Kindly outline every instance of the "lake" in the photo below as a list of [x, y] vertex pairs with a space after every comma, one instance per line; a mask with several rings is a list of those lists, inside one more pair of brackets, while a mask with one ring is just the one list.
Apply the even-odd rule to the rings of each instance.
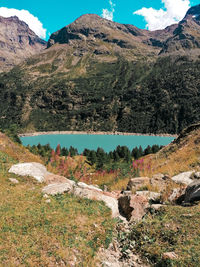
[[176, 137], [157, 136], [135, 135], [103, 135], [81, 134], [48, 134], [46, 135], [30, 136], [20, 137], [21, 140], [24, 146], [31, 145], [37, 145], [39, 144], [44, 145], [49, 143], [54, 150], [59, 143], [61, 147], [69, 148], [71, 146], [77, 148], [79, 153], [82, 153], [85, 148], [92, 150], [96, 150], [98, 147], [103, 148], [106, 152], [113, 151], [118, 145], [123, 146], [127, 146], [131, 151], [134, 147], [138, 147], [141, 145], [144, 150], [149, 144], [151, 146], [155, 144], [164, 146], [172, 142]]

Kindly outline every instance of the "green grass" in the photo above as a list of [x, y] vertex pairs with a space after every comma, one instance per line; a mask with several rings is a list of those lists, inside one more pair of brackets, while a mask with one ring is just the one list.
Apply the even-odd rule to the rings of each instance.
[[75, 257], [80, 266], [94, 266], [93, 259], [97, 251], [100, 246], [108, 246], [112, 238], [112, 228], [114, 224], [110, 217], [110, 210], [103, 205], [103, 203], [76, 198], [70, 195], [58, 195], [51, 198], [51, 203], [46, 203], [41, 193], [41, 186], [30, 180], [30, 178], [25, 179], [21, 177], [19, 185], [12, 185], [5, 177], [1, 178], [0, 201], [0, 265], [5, 265], [14, 266], [18, 264], [21, 266], [52, 266], [58, 265], [61, 266], [68, 266], [71, 260], [73, 261]]
[[[139, 254], [149, 262], [150, 262], [151, 266], [163, 267], [180, 266], [180, 267], [187, 266], [194, 267], [199, 266], [200, 256], [200, 230], [199, 226], [200, 216], [200, 205], [192, 207], [169, 206], [156, 214], [150, 214], [141, 222], [132, 226], [130, 234], [119, 233], [119, 238], [123, 244], [123, 248], [124, 254], [129, 249]], [[163, 252], [175, 252], [178, 256], [178, 260], [167, 260], [163, 259]]]
[[[72, 266], [73, 262], [77, 266], [95, 266], [96, 262], [95, 257], [96, 253], [101, 246], [108, 247], [112, 239], [112, 230], [116, 222], [111, 217], [111, 212], [103, 203], [75, 197], [69, 194], [59, 195], [50, 198], [51, 202], [47, 203], [41, 192], [44, 185], [38, 183], [29, 177], [20, 177], [8, 173], [8, 167], [17, 161], [5, 152], [0, 151], [0, 266]], [[19, 184], [13, 184], [9, 181], [9, 177], [18, 178]]]

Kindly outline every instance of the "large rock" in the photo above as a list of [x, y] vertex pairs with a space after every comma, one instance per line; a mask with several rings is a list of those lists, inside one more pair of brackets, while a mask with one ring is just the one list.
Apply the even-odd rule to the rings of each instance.
[[200, 172], [196, 172], [194, 175], [195, 180], [196, 179], [200, 179]]
[[106, 195], [104, 193], [97, 190], [85, 188], [77, 187], [75, 187], [73, 192], [75, 196], [83, 198], [91, 199], [92, 200], [103, 201], [106, 205], [106, 206], [110, 208], [112, 212], [112, 218], [117, 217], [119, 216], [118, 203], [117, 199], [114, 198]]
[[73, 192], [73, 189], [75, 185], [75, 182], [71, 181], [72, 180], [68, 180], [68, 182], [64, 183], [60, 183], [50, 184], [44, 187], [42, 191], [44, 194], [51, 195], [55, 195], [60, 194]]
[[185, 193], [184, 203], [191, 203], [195, 201], [199, 201], [200, 199], [200, 180], [197, 180], [193, 182], [187, 186]]
[[68, 183], [66, 182], [70, 181], [72, 180], [68, 180], [66, 177], [58, 175], [52, 173], [48, 173], [44, 175], [44, 182], [48, 184], [63, 183]]
[[45, 176], [50, 174], [47, 170], [45, 166], [39, 163], [31, 162], [33, 163], [21, 163], [14, 165], [9, 169], [9, 173], [13, 173], [17, 175], [24, 176], [30, 176], [34, 178], [39, 182], [44, 182], [45, 178]]
[[22, 176], [30, 176], [34, 178], [39, 182], [44, 182], [48, 184], [67, 183], [69, 180], [63, 176], [58, 175], [48, 172], [45, 166], [39, 163], [31, 162], [33, 163], [22, 163], [14, 165], [10, 168], [9, 172], [12, 173]]
[[78, 187], [85, 189], [98, 190], [96, 191], [103, 192], [101, 189], [96, 186], [92, 185], [88, 185], [82, 182], [80, 182], [76, 185], [78, 185]]
[[174, 260], [178, 259], [178, 255], [174, 252], [165, 252], [162, 257], [164, 258], [162, 259], [167, 259]]
[[120, 197], [118, 201], [119, 205], [119, 210], [121, 215], [125, 217], [129, 221], [137, 221], [141, 220], [148, 211], [149, 206], [149, 202], [147, 198], [143, 196], [136, 195], [132, 195], [130, 196], [124, 196]]
[[172, 177], [172, 179], [175, 183], [179, 184], [183, 184], [188, 185], [192, 183], [194, 181], [191, 179], [191, 175], [195, 172], [193, 171], [187, 171], [189, 172], [184, 172]]
[[130, 179], [127, 186], [127, 190], [133, 191], [131, 190], [137, 190], [150, 184], [150, 178], [146, 177], [138, 177]]
[[172, 181], [168, 175], [165, 175], [160, 173], [158, 174], [153, 175], [153, 176], [150, 180], [150, 184], [153, 189], [160, 192], [163, 192], [170, 183], [172, 183]]
[[149, 187], [153, 189], [151, 190], [154, 191], [163, 192], [169, 184], [170, 183], [172, 182], [169, 176], [168, 175], [158, 174], [157, 174], [152, 177], [153, 178], [145, 177], [138, 177], [130, 179], [127, 186], [127, 190], [133, 191], [137, 191], [141, 189], [144, 189], [145, 187], [149, 189]]
[[171, 194], [168, 198], [168, 201], [173, 204], [181, 204], [184, 199], [186, 187], [182, 187], [180, 188], [174, 188]]
[[138, 191], [137, 190], [136, 195], [141, 196], [143, 196], [147, 198], [149, 202], [154, 203], [160, 203], [161, 199], [161, 193], [154, 192], [148, 191]]

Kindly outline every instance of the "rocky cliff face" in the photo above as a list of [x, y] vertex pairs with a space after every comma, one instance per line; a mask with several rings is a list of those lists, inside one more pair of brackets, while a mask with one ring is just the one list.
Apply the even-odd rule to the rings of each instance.
[[22, 61], [24, 59], [38, 53], [46, 47], [46, 42], [38, 37], [28, 26], [25, 22], [19, 20], [17, 16], [8, 18], [0, 17], [0, 71], [5, 71], [11, 68]]
[[135, 55], [143, 55], [143, 56], [152, 54], [157, 55], [162, 47], [165, 40], [173, 35], [173, 31], [178, 25], [173, 25], [169, 27], [164, 30], [151, 32], [146, 30], [142, 30], [132, 25], [126, 24], [121, 24], [104, 19], [94, 14], [88, 14], [82, 16], [75, 21], [71, 24], [52, 34], [48, 42], [48, 48], [49, 48], [56, 44], [67, 44], [71, 47], [82, 47], [83, 53], [87, 53], [88, 51], [93, 49], [93, 51], [96, 55], [103, 54], [112, 54], [113, 51], [118, 53], [122, 53], [130, 58], [130, 54]]
[[172, 36], [167, 39], [163, 46], [161, 53], [182, 53], [180, 52], [187, 54], [199, 55], [200, 41], [200, 4], [189, 9], [184, 18], [178, 25], [174, 31]]

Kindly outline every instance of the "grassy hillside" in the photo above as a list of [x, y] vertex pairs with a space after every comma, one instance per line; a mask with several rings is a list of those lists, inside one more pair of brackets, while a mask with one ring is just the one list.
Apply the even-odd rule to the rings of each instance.
[[[142, 258], [148, 262], [150, 266], [159, 267], [194, 267], [199, 266], [200, 257], [199, 256], [200, 234], [199, 228], [200, 210], [200, 204], [192, 207], [168, 206], [164, 207], [162, 210], [156, 213], [149, 214], [139, 223], [131, 225], [129, 234], [121, 232], [119, 234], [119, 239], [123, 243], [122, 247], [124, 252], [124, 258], [128, 254], [130, 249], [134, 253], [139, 253]], [[172, 252], [175, 253], [175, 259], [166, 259], [164, 253]]]
[[[73, 266], [95, 266], [95, 262], [94, 257], [99, 247], [103, 246], [107, 247], [111, 241], [114, 222], [111, 218], [109, 209], [100, 202], [79, 199], [69, 195], [51, 197], [51, 202], [47, 203], [43, 197], [41, 192], [43, 185], [37, 183], [29, 177], [18, 177], [7, 172], [11, 165], [18, 162], [27, 162], [31, 161], [42, 162], [38, 156], [33, 155], [20, 145], [14, 143], [8, 138], [4, 134], [0, 134], [0, 232], [0, 266], [19, 266]], [[18, 179], [19, 184], [12, 184], [9, 180], [10, 177]]]
[[175, 175], [182, 172], [195, 169], [198, 170], [200, 169], [200, 123], [189, 126], [180, 135], [175, 141], [164, 148], [155, 155], [151, 155], [152, 161], [152, 165], [154, 169], [153, 172], [156, 173], [160, 172], [163, 173], [167, 173], [170, 175]]

